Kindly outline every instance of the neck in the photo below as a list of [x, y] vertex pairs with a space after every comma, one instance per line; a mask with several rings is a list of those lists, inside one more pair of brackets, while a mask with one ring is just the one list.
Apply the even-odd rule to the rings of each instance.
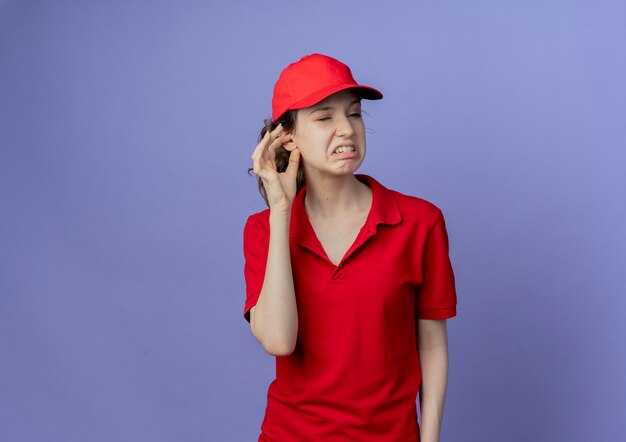
[[336, 219], [341, 218], [356, 211], [369, 210], [371, 199], [371, 190], [368, 185], [358, 180], [354, 174], [339, 176], [328, 176], [323, 178], [306, 180], [306, 193], [304, 203], [307, 214], [318, 218], [331, 219]]

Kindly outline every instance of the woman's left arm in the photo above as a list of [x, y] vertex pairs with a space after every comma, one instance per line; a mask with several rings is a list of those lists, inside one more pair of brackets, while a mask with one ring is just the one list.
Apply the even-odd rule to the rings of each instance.
[[439, 442], [447, 387], [448, 369], [448, 357], [447, 324], [445, 320], [418, 319], [418, 347], [422, 378], [419, 396], [421, 419], [421, 427], [420, 436], [421, 442]]

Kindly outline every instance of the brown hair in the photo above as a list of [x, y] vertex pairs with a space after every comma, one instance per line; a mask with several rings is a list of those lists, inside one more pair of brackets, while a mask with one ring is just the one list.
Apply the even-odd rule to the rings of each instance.
[[[297, 110], [287, 110], [282, 116], [275, 121], [268, 119], [264, 119], [264, 124], [260, 132], [258, 139], [259, 143], [267, 132], [274, 130], [280, 123], [286, 131], [291, 133], [295, 130]], [[289, 163], [290, 152], [281, 146], [275, 150], [275, 157], [277, 172], [281, 173], [285, 171]], [[305, 184], [303, 164], [300, 160], [296, 180], [296, 195]], [[268, 208], [269, 204], [263, 182], [261, 177], [257, 177], [257, 183], [258, 189]], [[249, 174], [255, 169], [252, 167], [247, 169]]]

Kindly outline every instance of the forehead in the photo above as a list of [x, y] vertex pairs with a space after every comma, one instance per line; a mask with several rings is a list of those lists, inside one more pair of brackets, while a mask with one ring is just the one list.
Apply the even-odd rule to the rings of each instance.
[[319, 107], [327, 106], [333, 104], [348, 104], [356, 100], [360, 100], [360, 96], [355, 90], [351, 89], [346, 89], [330, 95], [323, 100], [310, 107], [311, 109]]

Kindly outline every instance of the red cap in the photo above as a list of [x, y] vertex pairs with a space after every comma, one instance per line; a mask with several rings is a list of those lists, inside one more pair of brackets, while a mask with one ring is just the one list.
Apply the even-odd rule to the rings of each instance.
[[343, 63], [331, 57], [317, 53], [303, 56], [299, 61], [290, 64], [282, 71], [274, 87], [272, 102], [272, 120], [276, 121], [288, 110], [305, 108], [315, 104], [336, 92], [350, 88], [357, 88], [362, 98], [375, 100], [383, 97], [382, 93], [376, 89], [368, 86], [358, 84], [353, 77], [349, 67]]

